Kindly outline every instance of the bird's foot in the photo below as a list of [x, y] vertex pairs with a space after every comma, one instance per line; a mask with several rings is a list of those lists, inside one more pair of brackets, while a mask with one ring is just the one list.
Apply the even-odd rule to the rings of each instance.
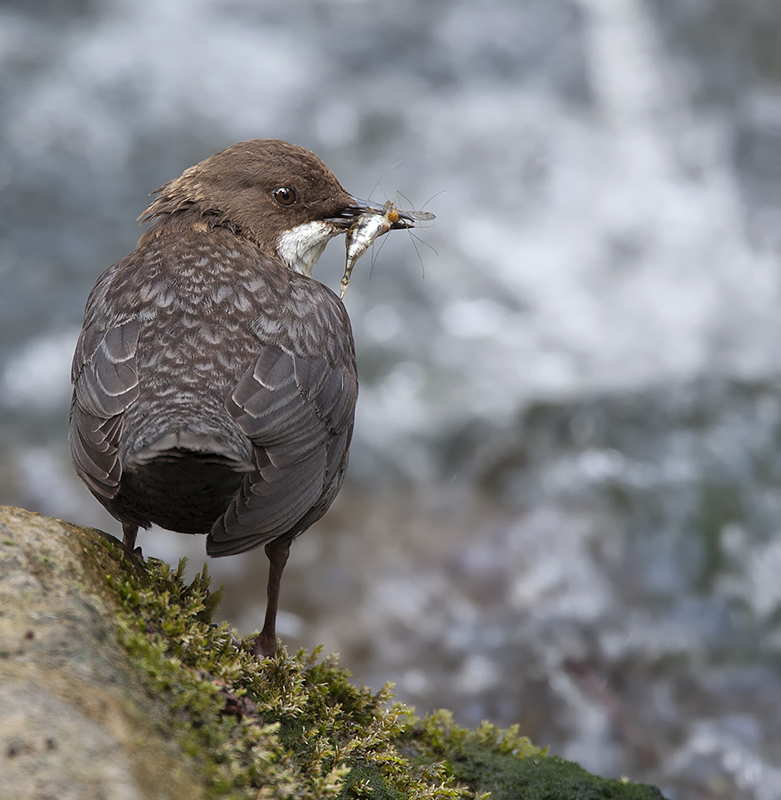
[[259, 659], [272, 657], [276, 655], [277, 651], [277, 645], [275, 636], [269, 636], [262, 631], [255, 639], [253, 645], [253, 654]]

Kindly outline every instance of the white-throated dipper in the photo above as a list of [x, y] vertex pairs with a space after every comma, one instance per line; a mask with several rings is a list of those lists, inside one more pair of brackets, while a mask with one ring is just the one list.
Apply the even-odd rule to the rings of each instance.
[[207, 554], [222, 557], [264, 545], [270, 562], [265, 621], [253, 647], [260, 657], [276, 651], [275, 623], [281, 577], [292, 540], [327, 512], [344, 480], [358, 388], [353, 338], [347, 312], [335, 294], [310, 276], [328, 240], [347, 229], [369, 206], [349, 195], [322, 161], [310, 151], [275, 139], [237, 143], [195, 166], [161, 188], [141, 219], [152, 222], [133, 253], [103, 272], [89, 297], [72, 367], [73, 395], [68, 433], [75, 470], [95, 496], [122, 525], [125, 545], [133, 551], [138, 527], [158, 526], [183, 533], [207, 533]]

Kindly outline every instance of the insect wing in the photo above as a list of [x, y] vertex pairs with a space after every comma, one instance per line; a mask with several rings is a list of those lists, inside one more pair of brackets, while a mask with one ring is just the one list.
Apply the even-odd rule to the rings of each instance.
[[419, 221], [430, 221], [435, 219], [437, 216], [430, 212], [420, 211], [405, 211], [404, 213], [411, 217], [413, 219]]

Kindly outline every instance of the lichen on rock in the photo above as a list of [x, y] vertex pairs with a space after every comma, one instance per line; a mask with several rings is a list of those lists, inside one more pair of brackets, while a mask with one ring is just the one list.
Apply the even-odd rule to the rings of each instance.
[[0, 506], [0, 797], [159, 798], [282, 798], [402, 800], [409, 798], [521, 798], [661, 798], [653, 787], [594, 777], [574, 764], [546, 754], [513, 729], [501, 731], [486, 722], [473, 732], [455, 725], [447, 711], [416, 719], [413, 710], [393, 700], [388, 686], [376, 693], [355, 683], [333, 657], [322, 659], [319, 650], [256, 660], [249, 640], [237, 640], [228, 627], [211, 622], [220, 592], [210, 592], [206, 569], [187, 585], [181, 572], [151, 558], [141, 567], [116, 540], [102, 532]]

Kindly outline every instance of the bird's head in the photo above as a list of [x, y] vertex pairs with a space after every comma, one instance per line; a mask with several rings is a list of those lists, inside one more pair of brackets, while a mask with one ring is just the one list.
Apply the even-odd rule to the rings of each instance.
[[[357, 216], [379, 206], [358, 200], [345, 191], [333, 174], [318, 156], [304, 148], [278, 140], [252, 140], [235, 144], [192, 167], [157, 191], [157, 196], [140, 218], [144, 221], [194, 213], [215, 225], [229, 227], [253, 241], [265, 252], [299, 273], [309, 275], [330, 239], [348, 229]], [[397, 227], [407, 227], [401, 220]]]

